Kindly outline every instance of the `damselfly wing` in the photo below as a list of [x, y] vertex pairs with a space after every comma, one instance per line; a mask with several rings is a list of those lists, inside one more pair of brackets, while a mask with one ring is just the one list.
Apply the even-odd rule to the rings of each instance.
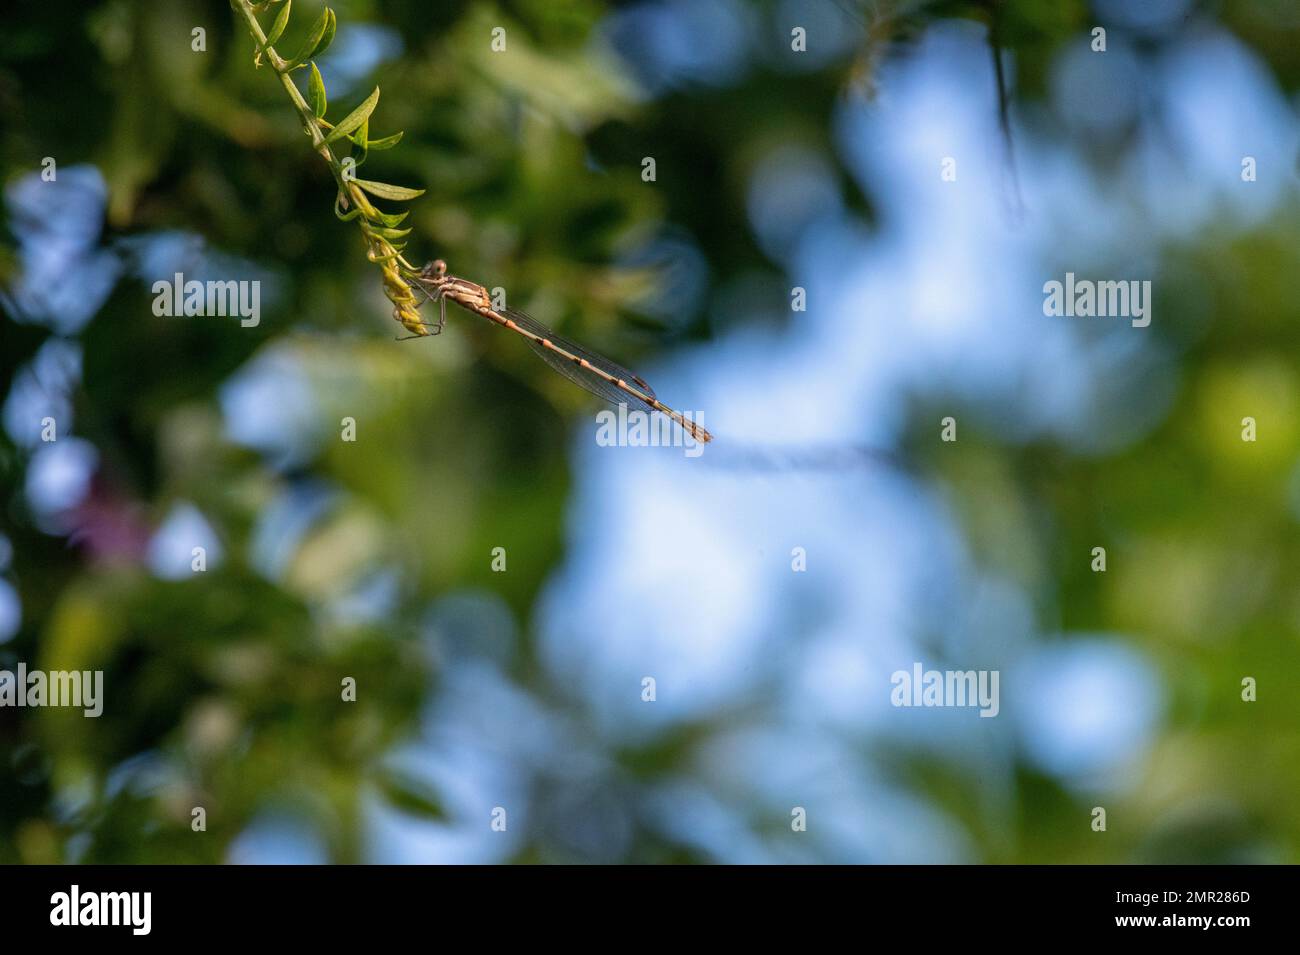
[[445, 264], [439, 260], [425, 267], [414, 279], [430, 296], [439, 300], [440, 307], [449, 299], [464, 308], [524, 337], [535, 352], [549, 365], [566, 378], [599, 397], [614, 404], [624, 404], [650, 412], [659, 411], [676, 422], [701, 443], [711, 441], [712, 435], [701, 426], [660, 402], [649, 384], [622, 366], [556, 333], [526, 313], [514, 308], [494, 308], [486, 288], [466, 280], [447, 275]]

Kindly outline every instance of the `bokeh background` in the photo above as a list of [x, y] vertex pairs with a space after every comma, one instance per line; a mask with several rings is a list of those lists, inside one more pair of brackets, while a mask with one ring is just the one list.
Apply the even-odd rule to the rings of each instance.
[[[719, 436], [698, 459], [673, 448], [598, 447], [594, 404], [511, 338], [459, 312], [439, 338], [402, 342], [356, 228], [332, 216], [333, 185], [269, 68], [253, 69], [251, 40], [224, 0], [7, 2], [0, 32], [0, 401], [0, 665], [105, 671], [105, 712], [0, 709], [0, 862], [1296, 862], [1300, 843], [1300, 409], [1296, 397], [1300, 309], [1300, 6], [1292, 0], [1127, 0], [461, 3], [337, 0], [338, 39], [319, 61], [336, 119], [380, 85], [370, 136], [406, 131], [398, 148], [369, 156], [364, 176], [428, 190], [411, 208], [409, 255], [509, 292], [513, 304], [636, 369]], [[1001, 671], [1001, 713], [891, 707], [889, 674], [919, 660], [927, 667]], [[1042, 284], [1064, 276], [1153, 280], [1152, 323], [1043, 316]], [[151, 284], [180, 270], [189, 278], [262, 280], [262, 322], [153, 316]], [[298, 0], [281, 48], [292, 53], [323, 5]], [[208, 571], [190, 571], [191, 547], [207, 548]], [[340, 441], [342, 417], [357, 419], [357, 441]], [[1090, 50], [1092, 27], [1107, 29], [1106, 53]], [[945, 416], [957, 419], [958, 441], [939, 441]], [[1091, 830], [1093, 806], [1107, 808], [1107, 832]], [[1242, 702], [1242, 678], [1258, 680], [1258, 701]]]

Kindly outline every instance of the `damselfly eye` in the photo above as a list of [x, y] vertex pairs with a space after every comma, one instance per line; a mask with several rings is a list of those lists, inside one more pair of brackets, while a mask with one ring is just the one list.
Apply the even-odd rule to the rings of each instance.
[[440, 275], [445, 275], [447, 268], [447, 266], [444, 260], [439, 259], [432, 262], [432, 269], [435, 274]]

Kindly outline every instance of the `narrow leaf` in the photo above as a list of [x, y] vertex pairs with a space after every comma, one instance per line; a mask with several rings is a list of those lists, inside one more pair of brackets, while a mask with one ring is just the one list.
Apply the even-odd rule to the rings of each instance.
[[399, 143], [405, 133], [399, 132], [392, 135], [367, 142], [368, 149], [373, 151], [390, 149]]
[[409, 234], [413, 230], [410, 228], [403, 229], [387, 228], [374, 228], [372, 231], [376, 234], [386, 239], [392, 240], [401, 238]]
[[311, 72], [309, 80], [309, 99], [315, 115], [318, 119], [323, 117], [327, 108], [327, 98], [322, 76], [313, 61], [311, 65]]
[[301, 67], [310, 59], [317, 48], [330, 24], [331, 11], [327, 7], [325, 12], [318, 18], [298, 54], [286, 65], [286, 70], [292, 70]]
[[263, 44], [258, 45], [254, 59], [255, 65], [260, 66], [262, 56], [281, 36], [286, 28], [291, 8], [291, 0], [287, 0], [274, 21], [272, 27]]
[[325, 143], [329, 144], [348, 135], [360, 127], [366, 120], [377, 104], [381, 90], [377, 86], [372, 94], [359, 106], [335, 127], [325, 138]]
[[354, 155], [355, 167], [359, 167], [364, 164], [368, 156], [368, 126], [369, 120], [367, 119], [356, 132], [349, 139], [358, 147], [358, 151]]
[[353, 135], [349, 137], [353, 143], [360, 147], [363, 151], [368, 148], [368, 117]]
[[423, 194], [426, 190], [407, 188], [379, 182], [355, 179], [356, 185], [373, 195], [382, 198], [394, 200], [406, 200], [415, 198]]
[[266, 42], [263, 49], [272, 46], [283, 34], [287, 25], [291, 9], [291, 0], [286, 0], [285, 4], [278, 14], [274, 21], [271, 29], [266, 38]]
[[342, 221], [346, 222], [356, 218], [360, 215], [362, 211], [359, 207], [355, 207], [346, 213], [340, 212], [340, 202], [343, 198], [342, 193], [336, 194], [336, 201], [334, 207], [334, 214]]
[[332, 43], [335, 36], [337, 24], [335, 15], [332, 9], [326, 8], [325, 14], [328, 18], [326, 28], [322, 37], [316, 45], [309, 57], [312, 58], [319, 56], [325, 52]]
[[397, 226], [409, 215], [409, 211], [405, 211], [393, 214], [379, 212], [377, 211], [374, 219], [386, 227], [393, 228]]

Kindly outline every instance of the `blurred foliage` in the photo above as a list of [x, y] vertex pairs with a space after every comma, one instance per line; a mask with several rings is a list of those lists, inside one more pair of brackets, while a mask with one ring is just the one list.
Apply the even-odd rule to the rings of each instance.
[[[340, 862], [363, 857], [358, 807], [376, 793], [404, 811], [435, 818], [444, 812], [440, 795], [385, 761], [437, 691], [437, 661], [418, 636], [430, 601], [451, 591], [491, 588], [523, 623], [560, 552], [568, 473], [565, 420], [586, 398], [486, 327], [403, 344], [356, 230], [333, 216], [334, 185], [271, 71], [252, 69], [253, 43], [224, 0], [108, 0], [11, 4], [0, 39], [0, 172], [6, 183], [38, 171], [42, 157], [98, 167], [109, 190], [101, 247], [168, 230], [201, 234], [209, 249], [252, 261], [275, 276], [259, 327], [235, 331], [216, 320], [148, 320], [149, 287], [129, 270], [76, 339], [84, 356], [73, 431], [99, 451], [90, 528], [70, 537], [42, 531], [25, 503], [26, 451], [0, 436], [1, 528], [12, 545], [23, 627], [0, 651], [0, 666], [102, 667], [116, 705], [95, 721], [57, 710], [0, 710], [0, 861], [222, 861], [234, 837], [271, 807], [307, 815]], [[446, 258], [455, 273], [510, 290], [513, 303], [636, 368], [660, 349], [718, 331], [717, 299], [733, 282], [782, 276], [751, 235], [745, 195], [754, 167], [775, 144], [801, 141], [833, 157], [830, 117], [845, 97], [871, 95], [878, 60], [941, 18], [990, 22], [1017, 66], [1014, 94], [1030, 103], [1044, 96], [1047, 64], [1091, 22], [1085, 2], [841, 2], [872, 31], [859, 51], [806, 73], [758, 62], [733, 84], [678, 84], [652, 99], [592, 36], [608, 11], [601, 2], [426, 3], [422, 0], [338, 0], [339, 39], [320, 62], [340, 117], [382, 84], [382, 135], [405, 129], [402, 147], [369, 156], [366, 177], [426, 188], [411, 208], [410, 254]], [[1178, 732], [1163, 738], [1148, 771], [1166, 806], [1203, 785], [1232, 795], [1245, 814], [1171, 821], [1154, 817], [1101, 843], [1075, 823], [1076, 801], [1054, 781], [1018, 767], [1015, 797], [1004, 814], [984, 812], [977, 778], [906, 752], [874, 754], [968, 826], [985, 859], [997, 861], [1165, 861], [1250, 856], [1268, 833], [1293, 857], [1300, 840], [1300, 726], [1281, 677], [1249, 708], [1229, 703], [1252, 645], [1272, 648], [1248, 672], [1300, 672], [1294, 573], [1300, 559], [1286, 488], [1296, 449], [1297, 219], [1237, 241], [1202, 235], [1169, 256], [1188, 301], [1207, 296], [1228, 316], [1178, 346], [1182, 377], [1174, 409], [1151, 439], [1105, 460], [1076, 457], [1056, 446], [1004, 447], [993, 422], [941, 461], [931, 442], [935, 408], [915, 407], [911, 458], [947, 487], [978, 560], [1030, 586], [1040, 615], [1060, 628], [1133, 629], [1170, 674]], [[320, 400], [309, 456], [280, 469], [223, 434], [219, 390], [233, 373], [271, 355], [302, 369]], [[161, 581], [145, 567], [142, 542], [178, 502], [192, 502], [217, 531], [225, 557], [192, 581]], [[1281, 1], [1222, 4], [1222, 21], [1262, 54], [1290, 93], [1300, 86], [1300, 24]], [[282, 495], [331, 487], [326, 511], [274, 575], [251, 559], [259, 518]], [[687, 728], [610, 756], [609, 792], [680, 769], [733, 713]], [[653, 238], [684, 233], [706, 254], [706, 292], [672, 302], [673, 318], [652, 306], [657, 262], [637, 258]], [[393, 29], [402, 49], [348, 84], [332, 80], [352, 28], [369, 22]], [[331, 609], [376, 566], [396, 572], [397, 595], [382, 624], [360, 623]], [[0, 354], [3, 393], [54, 333], [6, 315]], [[1246, 405], [1289, 438], [1242, 468], [1234, 430]], [[645, 825], [626, 854], [640, 861], [690, 861], [700, 854]], [[524, 625], [509, 676], [542, 698], [549, 695]], [[1080, 559], [1108, 527], [1128, 570], [1095, 576]], [[7, 222], [0, 254], [0, 286], [18, 276], [17, 239], [31, 224]], [[282, 45], [294, 50], [325, 5], [299, 0]], [[573, 858], [541, 826], [519, 859]], [[564, 813], [563, 781], [543, 776], [533, 796], [546, 812]], [[839, 167], [846, 204], [870, 220], [873, 198]], [[327, 440], [345, 415], [359, 417], [357, 444]], [[191, 837], [190, 807], [207, 807], [207, 837]], [[492, 575], [488, 555], [507, 546], [511, 573]], [[510, 56], [490, 51], [492, 27], [506, 26]], [[339, 705], [340, 680], [357, 679], [358, 703]], [[639, 178], [645, 154], [659, 165], [654, 189]], [[207, 53], [190, 50], [193, 27], [206, 29]]]

